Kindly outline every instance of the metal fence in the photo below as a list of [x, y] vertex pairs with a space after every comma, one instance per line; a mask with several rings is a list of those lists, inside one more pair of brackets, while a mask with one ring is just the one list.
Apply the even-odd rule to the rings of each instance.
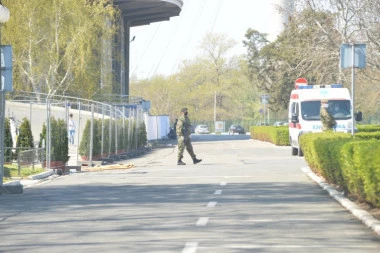
[[43, 167], [46, 160], [46, 152], [45, 148], [22, 148], [4, 147], [4, 161], [8, 164], [16, 165], [18, 169], [18, 176], [22, 175], [21, 174], [21, 170], [25, 168], [30, 168], [34, 170], [34, 169], [38, 167], [39, 168]]
[[[69, 158], [68, 165], [76, 166], [81, 164], [82, 157], [91, 163], [94, 158], [92, 155], [94, 148], [100, 148], [101, 157], [109, 158], [111, 156], [123, 152], [130, 152], [140, 148], [135, 141], [133, 142], [120, 140], [120, 132], [124, 131], [124, 137], [129, 140], [136, 140], [138, 137], [138, 131], [132, 131], [133, 127], [140, 128], [143, 123], [143, 117], [144, 111], [140, 104], [142, 98], [121, 97], [109, 97], [110, 101], [104, 101], [102, 102], [66, 96], [56, 96], [38, 93], [18, 92], [8, 93], [5, 109], [5, 116], [11, 119], [13, 141], [15, 146], [18, 133], [18, 129], [24, 118], [28, 119], [30, 123], [35, 147], [45, 148], [46, 152], [45, 159], [47, 168], [51, 168], [51, 163], [54, 159], [53, 155], [56, 144], [52, 141], [56, 135], [66, 135], [69, 139], [69, 115], [72, 114], [76, 127], [74, 135], [74, 143], [68, 145], [69, 153]], [[63, 133], [55, 132], [51, 127], [53, 119], [66, 121], [67, 127]], [[80, 154], [81, 143], [85, 134], [90, 136], [87, 136], [90, 141], [85, 148], [86, 154]], [[42, 139], [44, 124], [46, 128], [46, 139]], [[102, 131], [95, 132], [97, 126]], [[106, 145], [107, 141], [113, 145]], [[98, 140], [95, 143], [91, 140]]]

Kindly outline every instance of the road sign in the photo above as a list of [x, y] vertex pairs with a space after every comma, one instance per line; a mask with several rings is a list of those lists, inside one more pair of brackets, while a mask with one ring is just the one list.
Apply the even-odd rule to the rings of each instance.
[[13, 86], [12, 77], [13, 79], [12, 72], [12, 47], [9, 45], [1, 45], [0, 48], [0, 65], [1, 69], [0, 82], [0, 90], [2, 91], [9, 92], [13, 91]]
[[264, 94], [262, 95], [261, 96], [262, 104], [268, 104], [268, 100], [270, 96], [268, 94]]
[[[353, 66], [353, 64], [355, 68], [365, 68], [366, 64], [366, 44], [353, 44], [355, 45], [349, 44], [343, 44], [342, 43], [340, 52], [341, 54], [341, 59], [340, 57], [341, 64], [341, 68], [349, 68]], [[354, 58], [353, 56], [354, 53]]]
[[306, 79], [304, 78], [300, 78], [296, 79], [295, 83], [295, 87], [296, 89], [301, 85], [307, 85], [308, 83]]

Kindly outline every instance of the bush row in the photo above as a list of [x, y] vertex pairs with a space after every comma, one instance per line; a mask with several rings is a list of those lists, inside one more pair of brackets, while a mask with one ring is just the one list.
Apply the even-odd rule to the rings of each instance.
[[286, 126], [251, 126], [250, 129], [251, 138], [254, 139], [270, 142], [276, 145], [281, 146], [288, 146], [290, 145], [289, 140], [289, 134], [288, 127]]
[[[95, 119], [93, 123], [93, 144], [92, 155], [93, 159], [104, 157], [115, 154], [127, 153], [132, 150], [140, 149], [146, 145], [147, 139], [146, 128], [144, 122], [138, 125], [133, 121], [112, 120], [106, 119], [103, 123], [101, 119]], [[79, 154], [85, 157], [89, 157], [90, 153], [91, 131], [91, 120], [88, 120], [84, 129], [79, 148]], [[110, 127], [103, 127], [105, 126], [112, 126]]]
[[[358, 125], [359, 132], [352, 137], [351, 134], [329, 132], [306, 134], [302, 135], [300, 139], [300, 144], [303, 150], [305, 159], [311, 169], [317, 174], [323, 177], [328, 182], [340, 186], [346, 193], [354, 195], [358, 198], [371, 204], [376, 207], [380, 207], [380, 126]], [[260, 126], [255, 126], [250, 128], [251, 137], [258, 140], [270, 142], [280, 146], [289, 145], [289, 136], [287, 127]]]
[[357, 128], [359, 133], [366, 132], [380, 132], [380, 125], [358, 125], [360, 124], [356, 125]]
[[[135, 122], [124, 121], [106, 120], [102, 124], [102, 120], [94, 120], [93, 133], [93, 145], [92, 154], [93, 158], [102, 156], [101, 151], [103, 147], [103, 153], [110, 154], [122, 153], [142, 148], [146, 145], [147, 137], [145, 125], [143, 122], [137, 126]], [[51, 153], [50, 157], [51, 161], [61, 161], [64, 165], [69, 160], [68, 151], [68, 140], [67, 123], [62, 119], [55, 119], [53, 116], [50, 120], [50, 127]], [[17, 139], [16, 147], [25, 148], [34, 148], [34, 141], [29, 120], [24, 118], [19, 128]], [[86, 123], [79, 148], [80, 155], [85, 156], [89, 156], [90, 148], [90, 142], [91, 120]], [[4, 147], [13, 147], [13, 143], [11, 133], [9, 119], [5, 119], [5, 132]], [[39, 148], [44, 147], [46, 143], [46, 133], [47, 131], [45, 123], [43, 123], [42, 132], [40, 133]], [[7, 148], [4, 161], [9, 162], [17, 158], [17, 154], [12, 154], [12, 149]], [[110, 127], [103, 127], [112, 124], [111, 133], [109, 131]]]
[[380, 207], [380, 141], [375, 139], [365, 140], [347, 134], [339, 133], [314, 133], [312, 134], [305, 134], [301, 136], [300, 141], [304, 154], [305, 159], [312, 170], [326, 179], [330, 183], [338, 185], [346, 192], [354, 195], [358, 198], [372, 204], [373, 206]]

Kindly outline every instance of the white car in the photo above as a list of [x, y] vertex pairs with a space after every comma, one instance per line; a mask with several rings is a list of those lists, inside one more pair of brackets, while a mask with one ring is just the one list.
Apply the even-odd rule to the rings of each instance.
[[208, 126], [206, 125], [197, 125], [195, 129], [195, 133], [198, 134], [208, 134], [209, 132]]

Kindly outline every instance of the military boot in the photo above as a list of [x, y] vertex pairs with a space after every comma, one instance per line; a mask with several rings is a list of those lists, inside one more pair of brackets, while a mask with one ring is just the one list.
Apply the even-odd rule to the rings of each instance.
[[181, 158], [179, 161], [178, 159], [177, 165], [186, 165], [186, 163], [182, 162]]
[[193, 159], [193, 163], [196, 164], [202, 161], [202, 159], [197, 159], [195, 156]]

